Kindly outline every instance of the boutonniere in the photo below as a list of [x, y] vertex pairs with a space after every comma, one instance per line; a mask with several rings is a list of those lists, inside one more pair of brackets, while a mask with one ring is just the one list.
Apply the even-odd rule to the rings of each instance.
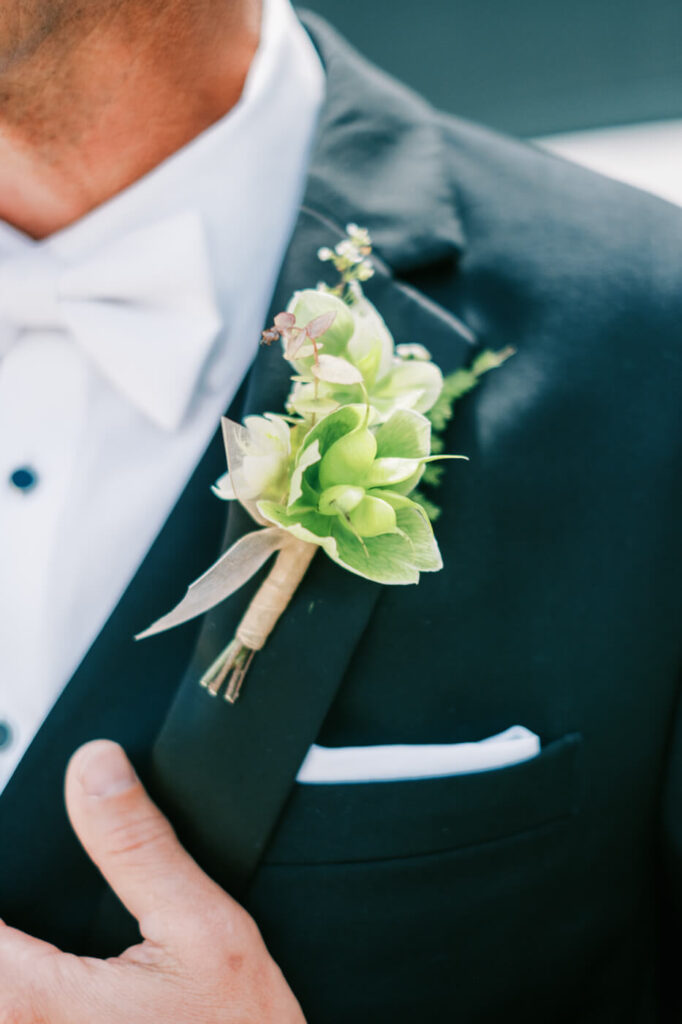
[[334, 248], [319, 249], [318, 258], [333, 264], [340, 276], [336, 287], [321, 285], [295, 293], [286, 309], [263, 334], [263, 344], [281, 343], [283, 357], [292, 365], [292, 385], [284, 412], [245, 417], [243, 424], [222, 419], [228, 471], [212, 488], [219, 499], [240, 502], [255, 522], [257, 528], [243, 536], [191, 585], [182, 602], [137, 637], [144, 638], [181, 624], [217, 605], [245, 584], [275, 554], [274, 565], [253, 598], [234, 635], [200, 681], [215, 696], [226, 682], [225, 699], [235, 702], [254, 655], [266, 642], [319, 550], [345, 570], [375, 582], [390, 585], [418, 583], [421, 573], [439, 571], [443, 564], [432, 524], [440, 510], [419, 491], [419, 484], [437, 485], [444, 460], [467, 458], [444, 453], [442, 436], [456, 400], [472, 388], [483, 373], [503, 363], [513, 350], [481, 353], [470, 367], [445, 378], [422, 344], [396, 345], [379, 312], [366, 297], [361, 284], [373, 276], [370, 235], [366, 230], [350, 223], [346, 238]]

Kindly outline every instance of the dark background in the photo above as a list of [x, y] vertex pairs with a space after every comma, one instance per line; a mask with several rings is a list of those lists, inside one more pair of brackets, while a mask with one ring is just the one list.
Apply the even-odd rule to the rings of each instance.
[[459, 0], [313, 0], [303, 5], [322, 14], [372, 60], [410, 84], [442, 108], [517, 134], [525, 135], [682, 116], [682, 0]]

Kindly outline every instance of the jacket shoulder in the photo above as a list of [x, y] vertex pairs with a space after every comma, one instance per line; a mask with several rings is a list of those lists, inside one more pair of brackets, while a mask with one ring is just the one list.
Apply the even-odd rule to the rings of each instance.
[[594, 258], [610, 257], [614, 270], [655, 276], [664, 289], [667, 277], [673, 296], [682, 293], [682, 209], [658, 197], [605, 176], [545, 150], [531, 142], [522, 141], [461, 118], [441, 114], [446, 157], [469, 240], [475, 242], [478, 227], [494, 225], [502, 238], [514, 234], [518, 242], [537, 246], [544, 263], [548, 255], [563, 268], [573, 254], [589, 266]]
[[539, 298], [550, 294], [558, 303], [577, 302], [586, 317], [620, 316], [638, 319], [648, 335], [654, 335], [679, 368], [682, 303], [682, 209], [658, 197], [606, 177], [528, 143], [454, 116], [441, 115], [446, 160], [467, 240], [468, 268], [487, 266], [516, 279]]

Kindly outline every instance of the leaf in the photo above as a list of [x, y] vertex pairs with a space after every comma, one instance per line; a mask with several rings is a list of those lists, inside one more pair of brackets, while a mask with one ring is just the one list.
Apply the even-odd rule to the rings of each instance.
[[299, 328], [295, 328], [287, 332], [285, 343], [285, 358], [290, 361], [295, 359], [300, 352], [306, 339], [306, 334], [304, 330]]
[[363, 378], [359, 369], [349, 362], [341, 357], [329, 355], [323, 353], [319, 357], [317, 365], [313, 365], [312, 370], [313, 375], [319, 379], [329, 383], [347, 385], [362, 383]]
[[394, 412], [384, 424], [376, 431], [377, 458], [394, 457], [417, 459], [428, 456], [430, 452], [431, 426], [428, 419], [423, 415], [411, 409], [401, 409]]
[[281, 549], [287, 538], [286, 532], [278, 528], [269, 527], [249, 533], [242, 537], [188, 588], [186, 595], [177, 606], [134, 638], [144, 639], [186, 622], [211, 609], [235, 592], [257, 572], [273, 553]]
[[337, 313], [335, 310], [331, 310], [312, 319], [305, 328], [305, 332], [310, 339], [316, 339], [322, 336], [332, 325], [336, 319]]
[[460, 368], [444, 378], [441, 394], [430, 410], [428, 414], [435, 431], [442, 433], [452, 418], [454, 404], [477, 385], [481, 375], [502, 365], [516, 351], [511, 347], [507, 347], [497, 351], [485, 350], [478, 355], [469, 369]]
[[328, 292], [311, 289], [306, 289], [295, 293], [288, 307], [288, 311], [294, 314], [298, 324], [309, 324], [321, 316], [333, 312], [337, 315], [325, 332], [324, 347], [326, 354], [340, 355], [345, 349], [354, 329], [354, 319], [346, 304], [342, 300]]
[[474, 361], [471, 368], [473, 374], [477, 377], [494, 369], [499, 367], [517, 351], [512, 346], [508, 346], [500, 350], [495, 351], [487, 349], [481, 352]]
[[445, 467], [434, 462], [433, 462], [426, 466], [422, 478], [422, 482], [424, 486], [438, 487], [441, 482]]
[[312, 343], [308, 343], [308, 338], [302, 338], [307, 342], [295, 351], [298, 359], [303, 359], [314, 355], [315, 349]]
[[434, 428], [438, 433], [442, 433], [453, 415], [453, 407], [455, 402], [474, 387], [478, 381], [476, 377], [469, 369], [458, 369], [444, 378], [443, 388], [437, 400], [429, 411], [428, 416]]
[[274, 321], [275, 326], [281, 331], [287, 330], [295, 326], [296, 322], [295, 316], [290, 312], [281, 312], [275, 316]]
[[303, 390], [293, 393], [289, 400], [290, 407], [300, 414], [309, 416], [314, 415], [319, 417], [324, 416], [338, 408], [339, 404], [334, 398], [321, 396], [315, 397], [313, 389], [311, 388], [305, 392]]

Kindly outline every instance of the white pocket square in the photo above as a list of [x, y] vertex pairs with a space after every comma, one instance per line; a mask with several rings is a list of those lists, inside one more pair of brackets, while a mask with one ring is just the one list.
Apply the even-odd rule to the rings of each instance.
[[404, 745], [388, 745], [332, 748], [313, 745], [302, 764], [297, 777], [299, 783], [309, 784], [374, 782], [432, 778], [486, 771], [511, 765], [530, 759], [540, 752], [540, 738], [523, 726], [515, 725], [501, 733], [476, 742], [448, 744]]

